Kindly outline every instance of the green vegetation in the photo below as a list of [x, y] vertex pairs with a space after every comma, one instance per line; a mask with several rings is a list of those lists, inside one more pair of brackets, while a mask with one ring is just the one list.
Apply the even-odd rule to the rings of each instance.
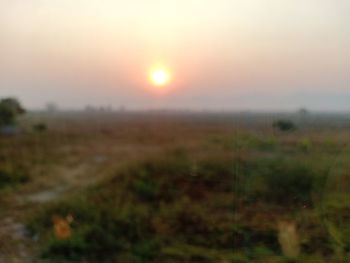
[[296, 126], [292, 121], [288, 120], [278, 120], [273, 123], [273, 127], [281, 131], [291, 131], [296, 130], [297, 127]]
[[[20, 216], [26, 223], [29, 235], [27, 242], [33, 251], [31, 255], [35, 262], [85, 262], [225, 262], [266, 263], [299, 262], [303, 263], [324, 262], [347, 262], [349, 258], [350, 238], [350, 217], [348, 205], [350, 201], [349, 152], [344, 146], [349, 140], [348, 128], [333, 130], [308, 127], [289, 133], [273, 132], [270, 121], [247, 128], [229, 125], [227, 119], [222, 123], [209, 119], [204, 122], [193, 117], [193, 123], [178, 118], [159, 120], [127, 116], [110, 119], [90, 118], [84, 119], [70, 115], [63, 120], [40, 117], [25, 120], [23, 126], [27, 131], [12, 137], [0, 137], [0, 189], [10, 189], [2, 192], [4, 211], [9, 212], [19, 206], [15, 199], [30, 200], [21, 204]], [[31, 132], [33, 124], [44, 123], [51, 128], [40, 134]], [[57, 114], [54, 118], [64, 118]]]
[[311, 205], [312, 201], [312, 191], [316, 180], [322, 180], [322, 175], [315, 173], [309, 163], [304, 163], [300, 161], [288, 161], [284, 159], [276, 158], [278, 159], [267, 160], [263, 160], [257, 163], [256, 167], [253, 172], [257, 178], [256, 180], [261, 182], [260, 185], [253, 194], [257, 196], [257, 198], [265, 200], [271, 203], [275, 203], [283, 205], [291, 205], [294, 207], [298, 208], [297, 205], [304, 204]]
[[16, 121], [16, 117], [19, 115], [24, 113], [25, 111], [17, 100], [13, 98], [7, 98], [5, 99], [1, 99], [0, 102], [0, 127], [6, 125], [14, 125]]
[[[268, 149], [277, 155], [271, 157], [257, 156], [233, 152], [227, 148], [204, 154], [183, 150], [167, 151], [159, 155], [131, 163], [121, 169], [109, 179], [79, 196], [54, 205], [50, 205], [32, 220], [30, 224], [33, 233], [39, 234], [44, 242], [41, 255], [42, 259], [89, 262], [136, 262], [309, 262], [306, 258], [292, 259], [284, 258], [278, 236], [283, 229], [278, 229], [277, 224], [286, 218], [298, 224], [310, 224], [309, 219], [303, 214], [310, 213], [320, 221], [317, 198], [321, 182], [325, 180], [326, 165], [322, 166], [311, 159], [301, 160], [293, 156], [281, 157], [277, 148], [283, 146], [274, 144], [273, 148], [258, 148], [263, 154]], [[332, 238], [327, 228], [319, 221], [310, 235], [296, 240], [296, 245], [300, 246], [303, 254], [333, 253]], [[72, 236], [65, 240], [55, 239], [50, 221], [53, 213], [63, 217], [69, 214], [74, 215], [75, 220], [72, 226]], [[296, 141], [296, 151], [304, 152]], [[315, 239], [319, 239], [316, 246]]]
[[30, 178], [28, 174], [25, 174], [25, 172], [19, 170], [17, 171], [6, 170], [4, 169], [5, 170], [0, 170], [0, 191], [5, 188], [16, 186], [17, 184], [21, 184], [26, 183], [28, 182]]
[[37, 123], [32, 126], [32, 127], [34, 131], [39, 132], [43, 132], [47, 131], [48, 128], [46, 124], [44, 123]]

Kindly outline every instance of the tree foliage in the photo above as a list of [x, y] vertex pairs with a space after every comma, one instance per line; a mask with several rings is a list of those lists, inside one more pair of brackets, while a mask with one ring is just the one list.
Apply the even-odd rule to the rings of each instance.
[[272, 126], [274, 126], [272, 127], [281, 131], [291, 131], [296, 130], [297, 127], [296, 126], [292, 121], [288, 120], [278, 120], [274, 122]]
[[0, 100], [0, 126], [9, 125], [14, 125], [16, 121], [17, 116], [25, 113], [25, 111], [17, 99], [13, 98], [6, 98]]

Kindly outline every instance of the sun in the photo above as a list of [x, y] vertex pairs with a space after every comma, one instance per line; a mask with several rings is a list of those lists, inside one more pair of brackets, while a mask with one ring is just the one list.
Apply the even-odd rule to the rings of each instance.
[[164, 68], [154, 68], [156, 69], [152, 69], [150, 73], [150, 80], [153, 85], [158, 87], [162, 87], [169, 83], [170, 81], [170, 74], [168, 70]]

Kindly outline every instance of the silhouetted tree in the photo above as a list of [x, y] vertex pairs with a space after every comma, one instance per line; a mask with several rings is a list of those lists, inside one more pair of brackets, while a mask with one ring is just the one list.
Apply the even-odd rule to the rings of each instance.
[[57, 104], [53, 102], [50, 102], [46, 104], [46, 111], [51, 114], [58, 112], [59, 108]]
[[43, 132], [47, 130], [48, 128], [46, 124], [44, 123], [37, 123], [32, 126], [32, 127], [34, 131], [39, 132]]
[[298, 114], [302, 116], [304, 116], [308, 114], [310, 112], [305, 108], [301, 108], [298, 110]]
[[291, 131], [296, 130], [297, 127], [296, 126], [292, 121], [288, 120], [278, 120], [273, 123], [273, 128], [277, 129], [281, 131]]
[[15, 124], [17, 116], [25, 113], [25, 111], [16, 98], [6, 98], [0, 100], [0, 126], [13, 125]]

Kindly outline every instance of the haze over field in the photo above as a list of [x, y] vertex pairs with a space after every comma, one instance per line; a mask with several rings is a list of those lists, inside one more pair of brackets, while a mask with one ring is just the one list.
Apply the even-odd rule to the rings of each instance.
[[[55, 101], [63, 107], [76, 108], [87, 104], [122, 105], [132, 108], [153, 108], [236, 109], [293, 109], [300, 106], [322, 110], [350, 110], [350, 31], [349, 2], [345, 0], [291, 0], [131, 0], [127, 1], [97, 0], [0, 0], [0, 96], [17, 96], [30, 108], [40, 108], [48, 101]], [[149, 72], [154, 67], [163, 67], [170, 78], [160, 93], [149, 80]], [[167, 77], [163, 71], [158, 76]]]

